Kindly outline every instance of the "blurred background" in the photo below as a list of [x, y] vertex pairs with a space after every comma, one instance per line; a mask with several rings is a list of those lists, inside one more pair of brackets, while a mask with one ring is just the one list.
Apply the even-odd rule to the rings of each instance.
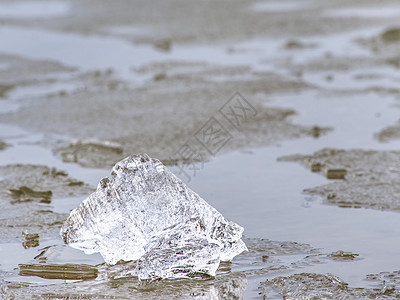
[[[176, 298], [209, 298], [281, 299], [290, 292], [295, 298], [338, 294], [355, 299], [374, 295], [379, 298], [399, 296], [398, 268], [400, 189], [400, 71], [400, 2], [392, 0], [323, 1], [309, 0], [168, 0], [138, 1], [134, 0], [0, 1], [0, 296], [21, 298], [38, 294], [45, 298], [85, 297], [156, 298], [166, 294]], [[70, 211], [77, 206], [120, 159], [135, 153], [145, 153], [160, 160], [227, 218], [243, 226], [250, 252], [239, 257], [228, 266], [221, 267], [216, 278], [206, 282], [176, 282], [140, 287], [130, 281], [92, 280], [68, 284], [64, 280], [22, 275], [20, 264], [27, 264], [40, 274], [51, 263], [101, 264], [102, 257], [85, 255], [64, 246], [57, 232]], [[208, 136], [210, 128], [219, 129], [217, 135]]]

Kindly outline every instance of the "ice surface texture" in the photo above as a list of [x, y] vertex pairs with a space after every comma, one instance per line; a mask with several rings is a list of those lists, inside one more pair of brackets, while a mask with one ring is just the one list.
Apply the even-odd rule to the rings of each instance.
[[220, 261], [228, 261], [247, 249], [244, 243], [241, 239], [243, 228], [236, 224], [227, 220], [215, 209], [189, 188], [157, 159], [153, 159], [146, 155], [135, 155], [123, 159], [114, 166], [110, 178], [103, 178], [98, 185], [97, 190], [81, 203], [79, 207], [73, 210], [61, 229], [61, 235], [66, 243], [89, 254], [99, 252], [108, 264], [114, 264], [121, 260], [126, 261], [137, 260], [135, 269], [130, 271], [132, 275], [142, 278], [159, 277], [165, 278], [188, 277], [204, 274], [214, 276]]

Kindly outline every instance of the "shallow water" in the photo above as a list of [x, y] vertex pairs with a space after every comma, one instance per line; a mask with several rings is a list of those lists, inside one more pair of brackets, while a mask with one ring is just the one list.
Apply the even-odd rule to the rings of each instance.
[[69, 3], [63, 2], [58, 2], [36, 1], [31, 1], [27, 2], [5, 3], [0, 3], [0, 17], [4, 18], [8, 18], [27, 19], [31, 18], [33, 19], [37, 18], [56, 17], [63, 16], [68, 14], [70, 7]]
[[[282, 276], [289, 292], [299, 277], [311, 289], [303, 295], [305, 299], [323, 287], [307, 283], [307, 278], [322, 278], [311, 274], [333, 274], [353, 288], [361, 288], [370, 296], [374, 287], [384, 296], [384, 274], [374, 276], [379, 280], [366, 280], [367, 274], [397, 271], [400, 225], [398, 211], [340, 207], [327, 204], [321, 197], [307, 195], [303, 190], [324, 185], [331, 181], [297, 163], [280, 161], [280, 157], [296, 154], [310, 155], [324, 148], [376, 150], [395, 150], [400, 148], [400, 140], [393, 138], [383, 143], [376, 138], [380, 131], [399, 123], [399, 66], [388, 61], [397, 57], [399, 43], [387, 44], [380, 38], [383, 31], [396, 25], [399, 4], [387, 0], [377, 11], [375, 2], [366, 1], [342, 7], [309, 1], [255, 1], [231, 4], [245, 17], [225, 21], [240, 24], [235, 32], [216, 33], [205, 31], [205, 24], [195, 22], [197, 38], [190, 37], [190, 26], [179, 26], [168, 36], [159, 28], [173, 25], [161, 17], [156, 26], [143, 20], [134, 23], [106, 15], [110, 23], [100, 23], [83, 4], [72, 2], [0, 2], [0, 20], [4, 20], [0, 30], [0, 140], [8, 145], [0, 154], [0, 166], [20, 164], [34, 172], [29, 164], [64, 170], [68, 177], [63, 181], [55, 175], [38, 174], [33, 190], [54, 190], [49, 204], [36, 200], [14, 203], [6, 189], [20, 187], [33, 182], [15, 174], [0, 173], [1, 192], [0, 247], [0, 296], [13, 294], [19, 298], [41, 295], [45, 298], [89, 296], [147, 299], [168, 295], [177, 298], [230, 298], [258, 299], [264, 294], [270, 299], [282, 299], [283, 289], [276, 278]], [[124, 266], [106, 267], [100, 255], [87, 255], [64, 245], [58, 234], [60, 223], [90, 192], [82, 187], [60, 186], [66, 180], [81, 181], [94, 189], [101, 178], [109, 175], [110, 170], [101, 164], [95, 168], [64, 162], [56, 151], [75, 139], [82, 138], [121, 142], [134, 140], [151, 141], [162, 159], [169, 158], [172, 151], [157, 141], [170, 133], [172, 146], [178, 147], [191, 137], [208, 118], [218, 113], [219, 103], [234, 93], [237, 88], [257, 109], [258, 116], [238, 130], [229, 128], [233, 139], [215, 156], [211, 155], [200, 170], [185, 179], [188, 185], [227, 218], [243, 226], [250, 252], [236, 257], [231, 264], [222, 264], [214, 280], [139, 282], [134, 278], [115, 279], [112, 274]], [[79, 281], [17, 275], [25, 269], [36, 275], [54, 264], [88, 264], [96, 267], [101, 275], [95, 280]], [[145, 118], [155, 109], [160, 111], [149, 130], [143, 132], [142, 121], [127, 124], [129, 131], [121, 130], [114, 119], [124, 114], [136, 119]], [[62, 119], [56, 125], [43, 122], [43, 115], [31, 108], [35, 106], [56, 109], [54, 103], [61, 103], [56, 114]], [[26, 228], [32, 234], [39, 233], [39, 246], [24, 247], [23, 233]], [[74, 109], [62, 103], [79, 97], [91, 99], [92, 108], [82, 105]], [[271, 123], [274, 108], [287, 108], [295, 112]], [[318, 15], [314, 28], [325, 28], [325, 34], [314, 33], [302, 20]], [[98, 123], [106, 123], [111, 135], [90, 136], [84, 132], [96, 132]], [[354, 260], [333, 259], [331, 254], [339, 250], [354, 254]], [[253, 18], [255, 29], [247, 28], [248, 13]], [[106, 3], [97, 6], [99, 14], [108, 9]], [[122, 92], [131, 97], [118, 103]], [[115, 101], [115, 106], [103, 106], [105, 101]], [[187, 130], [176, 119], [185, 118]], [[222, 2], [215, 10], [227, 11]], [[79, 10], [91, 16], [80, 19]], [[216, 28], [220, 20], [207, 21]], [[110, 108], [109, 114], [98, 111], [104, 107]], [[170, 166], [172, 172], [179, 173], [178, 166]], [[263, 17], [276, 23], [264, 24]], [[297, 21], [292, 28], [289, 22], [290, 18]], [[354, 291], [342, 290], [344, 297]], [[394, 279], [392, 284], [398, 289], [400, 284]], [[324, 27], [333, 20], [335, 27]], [[171, 5], [186, 6], [171, 0]], [[280, 20], [288, 21], [285, 29]], [[307, 273], [302, 277], [290, 274]], [[79, 108], [85, 113], [78, 115]]]

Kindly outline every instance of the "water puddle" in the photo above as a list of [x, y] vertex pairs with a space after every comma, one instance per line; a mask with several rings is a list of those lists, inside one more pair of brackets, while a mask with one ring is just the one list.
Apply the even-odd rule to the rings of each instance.
[[140, 36], [150, 36], [155, 35], [155, 31], [149, 27], [144, 27], [124, 26], [115, 26], [113, 27], [107, 27], [103, 29], [103, 33], [109, 34], [114, 36], [131, 37], [129, 38]]
[[241, 52], [229, 53], [228, 47], [202, 46], [178, 46], [169, 52], [163, 52], [149, 46], [132, 44], [118, 38], [95, 36], [82, 36], [75, 34], [63, 33], [23, 28], [2, 26], [0, 30], [0, 53], [11, 53], [33, 59], [44, 59], [57, 61], [67, 66], [75, 67], [84, 72], [88, 72], [96, 70], [112, 70], [125, 79], [131, 80], [137, 84], [142, 83], [152, 78], [134, 71], [147, 64], [165, 61], [198, 62], [221, 65], [256, 65], [260, 59], [251, 53]]
[[[372, 60], [373, 54], [370, 50], [356, 43], [357, 39], [368, 39], [377, 35], [381, 31], [374, 29], [364, 29], [336, 34], [331, 34], [328, 39], [323, 36], [304, 37], [300, 40], [294, 38], [256, 39], [237, 44], [232, 48], [234, 52], [250, 55], [253, 57], [247, 61], [255, 71], [269, 71], [296, 79], [298, 75], [307, 83], [325, 88], [340, 88], [352, 86], [353, 88], [369, 86], [370, 81], [366, 80], [358, 80], [357, 76], [365, 70], [368, 66], [363, 67], [355, 65], [353, 68], [351, 60], [354, 56], [358, 60]], [[388, 67], [383, 67], [380, 69], [385, 75], [385, 79], [380, 81], [376, 80], [376, 83], [385, 82], [385, 86], [395, 87], [397, 82], [398, 76], [396, 69]], [[336, 58], [339, 60], [344, 58], [348, 68], [334, 69], [334, 75], [332, 78], [332, 68], [323, 65]], [[308, 69], [308, 65], [315, 66]], [[293, 44], [297, 46], [289, 46]]]
[[[308, 172], [304, 168], [285, 163], [277, 162], [273, 159], [285, 151], [278, 147], [274, 149], [265, 149], [253, 150], [253, 154], [233, 153], [216, 159], [205, 168], [192, 182], [191, 186], [205, 197], [208, 201], [229, 218], [234, 220], [245, 227], [245, 235], [265, 237], [277, 240], [285, 240], [305, 242], [328, 251], [344, 250], [359, 253], [363, 259], [358, 261], [351, 262], [351, 267], [347, 268], [334, 262], [302, 268], [304, 272], [333, 273], [354, 286], [365, 286], [363, 274], [392, 269], [395, 257], [393, 251], [399, 244], [397, 237], [400, 232], [398, 225], [398, 213], [376, 211], [361, 209], [345, 209], [321, 205], [319, 200], [315, 200], [311, 205], [304, 207], [305, 196], [300, 193], [304, 187], [320, 185], [327, 180]], [[288, 143], [292, 150], [300, 147], [302, 143]], [[210, 189], [210, 180], [214, 187]], [[243, 180], [252, 177], [251, 181]]]
[[[296, 94], [276, 95], [272, 97], [273, 103], [280, 106], [295, 109], [297, 113], [293, 120], [301, 124], [325, 126], [335, 128], [331, 133], [314, 140], [308, 146], [305, 142], [306, 149], [295, 147], [297, 153], [312, 153], [325, 147], [350, 149], [355, 148], [384, 150], [398, 149], [400, 146], [400, 142], [395, 140], [390, 143], [381, 143], [373, 136], [382, 129], [397, 122], [400, 115], [400, 111], [392, 107], [397, 104], [396, 96], [386, 95], [380, 95], [378, 100], [376, 94], [372, 92], [361, 95], [343, 92], [343, 95], [326, 91], [324, 92], [305, 92], [300, 95]], [[359, 112], [362, 106], [362, 112]], [[357, 118], [353, 117], [357, 114]]]
[[400, 7], [392, 5], [386, 7], [384, 5], [380, 6], [374, 6], [359, 8], [361, 7], [356, 7], [352, 8], [352, 7], [340, 9], [327, 10], [323, 15], [328, 17], [339, 18], [355, 18], [353, 17], [360, 18], [397, 18], [400, 14]]
[[311, 84], [315, 84], [322, 88], [342, 90], [347, 89], [360, 90], [373, 90], [374, 88], [378, 90], [396, 90], [399, 86], [400, 77], [398, 72], [396, 69], [389, 67], [375, 68], [375, 71], [369, 76], [365, 76], [365, 69], [351, 71], [347, 70], [334, 72], [330, 71], [322, 71], [310, 73], [306, 73], [303, 75], [303, 79]]
[[54, 83], [50, 83], [41, 85], [37, 84], [29, 86], [19, 86], [17, 87], [9, 93], [8, 99], [11, 100], [9, 103], [14, 103], [17, 107], [17, 103], [12, 101], [31, 99], [45, 97], [53, 95], [67, 94], [73, 92], [78, 92], [80, 87], [77, 83], [59, 82]]
[[0, 100], [0, 114], [4, 114], [14, 112], [18, 110], [20, 106], [19, 104], [8, 101], [1, 99]]
[[106, 175], [109, 170], [99, 169], [94, 169], [84, 168], [76, 164], [72, 164], [64, 163], [55, 156], [51, 149], [43, 147], [42, 142], [45, 138], [42, 134], [35, 134], [29, 133], [17, 127], [1, 124], [0, 127], [0, 139], [8, 141], [6, 142], [12, 146], [2, 151], [0, 157], [0, 164], [1, 166], [16, 164], [45, 165], [51, 168], [55, 168], [66, 171], [67, 174], [92, 186], [92, 187], [96, 187], [100, 179]]
[[114, 70], [124, 78], [133, 79], [137, 79], [138, 76], [132, 73], [132, 68], [138, 67], [144, 63], [156, 59], [164, 59], [165, 55], [149, 47], [143, 46], [134, 46], [124, 41], [113, 38], [104, 38], [97, 36], [79, 36], [79, 35], [46, 31], [34, 29], [26, 29], [15, 27], [0, 27], [0, 52], [7, 53], [11, 53], [29, 58], [53, 60], [68, 66], [76, 67], [82, 71], [86, 72], [94, 70], [105, 70], [109, 69]]
[[[147, 83], [155, 74], [146, 74], [138, 71], [146, 65], [163, 62], [200, 63], [223, 66], [247, 66], [256, 71], [268, 71], [291, 76], [294, 70], [281, 67], [288, 61], [300, 66], [318, 58], [322, 59], [329, 53], [339, 57], [371, 57], [370, 50], [354, 43], [356, 39], [374, 36], [378, 30], [360, 30], [333, 35], [328, 38], [322, 37], [310, 37], [302, 39], [301, 43], [313, 46], [301, 49], [281, 51], [287, 41], [283, 38], [271, 39], [258, 39], [232, 45], [227, 44], [213, 45], [172, 45], [171, 51], [162, 51], [153, 46], [135, 44], [116, 37], [95, 35], [87, 36], [18, 27], [4, 26], [0, 28], [0, 53], [11, 53], [33, 59], [44, 60], [54, 60], [66, 66], [75, 67], [82, 72], [105, 71], [109, 70], [114, 71], [118, 77], [130, 81], [136, 85]], [[343, 79], [337, 78], [332, 82], [322, 82], [317, 78], [325, 78], [327, 74], [318, 74], [314, 73], [305, 78], [312, 83], [317, 82], [323, 85], [336, 84], [338, 86], [355, 74], [351, 73], [345, 73]], [[122, 33], [128, 30], [122, 28]], [[221, 81], [217, 77], [215, 81]]]
[[252, 4], [251, 10], [252, 9], [258, 12], [269, 12], [273, 13], [280, 12], [291, 12], [309, 8], [311, 7], [312, 3], [307, 1], [284, 1], [280, 2], [276, 1], [265, 1], [261, 2], [258, 2], [253, 5]]
[[[400, 233], [398, 226], [398, 213], [363, 209], [345, 209], [321, 204], [321, 199], [308, 197], [301, 193], [304, 188], [318, 186], [326, 183], [327, 179], [292, 163], [279, 162], [275, 159], [288, 153], [311, 153], [324, 147], [376, 149], [391, 149], [400, 147], [400, 141], [386, 144], [379, 143], [373, 136], [376, 129], [385, 126], [398, 118], [398, 112], [391, 107], [395, 100], [391, 97], [382, 97], [378, 103], [375, 95], [347, 98], [323, 97], [319, 94], [304, 93], [299, 100], [299, 94], [288, 96], [273, 96], [279, 106], [295, 108], [298, 113], [295, 117], [296, 122], [307, 125], [318, 124], [335, 127], [333, 132], [317, 139], [308, 138], [286, 142], [274, 147], [255, 149], [249, 151], [232, 153], [218, 157], [205, 165], [204, 169], [195, 176], [189, 186], [198, 192], [229, 219], [233, 219], [245, 228], [245, 235], [250, 236], [268, 237], [274, 240], [285, 240], [306, 242], [325, 251], [351, 251], [359, 254], [361, 259], [353, 261], [346, 267], [334, 262], [304, 267], [304, 272], [333, 273], [352, 285], [362, 287], [369, 284], [363, 280], [367, 273], [392, 269], [396, 256], [393, 251], [400, 245], [397, 237]], [[364, 110], [355, 123], [354, 116], [362, 106]]]
[[70, 10], [70, 4], [66, 2], [46, 1], [14, 1], [16, 2], [4, 3], [0, 3], [0, 18], [27, 19], [47, 18], [54, 17], [59, 17], [64, 16], [68, 14]]

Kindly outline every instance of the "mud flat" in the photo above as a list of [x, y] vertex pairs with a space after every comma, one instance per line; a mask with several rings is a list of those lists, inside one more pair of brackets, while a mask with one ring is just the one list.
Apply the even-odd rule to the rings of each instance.
[[208, 278], [201, 280], [190, 280], [182, 279], [154, 281], [145, 280], [139, 281], [134, 277], [120, 277], [116, 276], [124, 271], [125, 265], [121, 264], [110, 267], [103, 264], [93, 266], [81, 264], [55, 264], [66, 250], [66, 246], [49, 247], [39, 255], [36, 262], [32, 264], [19, 264], [19, 272], [21, 276], [35, 276], [43, 278], [60, 279], [85, 279], [81, 281], [58, 284], [56, 291], [52, 285], [27, 285], [22, 282], [3, 287], [3, 295], [17, 297], [34, 292], [44, 298], [61, 297], [70, 297], [74, 296], [85, 297], [90, 295], [92, 290], [96, 289], [96, 297], [112, 297], [116, 293], [121, 297], [128, 299], [132, 297], [143, 299], [154, 298], [162, 295], [166, 295], [180, 299], [195, 295], [202, 298], [214, 297], [223, 298], [242, 298], [248, 283], [248, 277], [278, 274], [283, 271], [288, 272], [294, 271], [307, 265], [322, 264], [329, 260], [329, 254], [325, 253], [306, 244], [291, 242], [282, 242], [259, 239], [244, 239], [250, 251], [240, 255], [234, 262], [221, 264], [215, 278]]
[[361, 207], [384, 210], [399, 210], [400, 206], [400, 191], [399, 187], [400, 177], [400, 152], [396, 151], [343, 150], [329, 149], [324, 149], [311, 155], [295, 155], [279, 158], [283, 161], [296, 161], [304, 164], [313, 172], [317, 172], [325, 175], [327, 179], [332, 179], [333, 182], [319, 187], [308, 188], [303, 191], [307, 194], [321, 196], [325, 203], [336, 205], [340, 207]]
[[[167, 161], [172, 154], [206, 124], [209, 118], [214, 115], [219, 118], [228, 133], [235, 137], [222, 149], [221, 153], [245, 146], [256, 146], [276, 143], [281, 140], [314, 135], [313, 126], [306, 127], [291, 123], [290, 117], [295, 113], [293, 110], [262, 106], [263, 98], [248, 98], [247, 95], [253, 95], [275, 85], [275, 90], [286, 90], [302, 86], [295, 82], [287, 82], [278, 77], [268, 76], [268, 85], [264, 80], [224, 83], [223, 85], [210, 82], [198, 82], [194, 78], [190, 88], [180, 87], [181, 79], [172, 77], [164, 82], [142, 89], [126, 89], [118, 91], [96, 91], [53, 96], [49, 99], [36, 99], [16, 112], [3, 116], [2, 121], [36, 131], [45, 132], [54, 136], [67, 136], [74, 137], [62, 144], [52, 141], [56, 152], [66, 161], [75, 162], [88, 167], [111, 167], [117, 160], [125, 157], [131, 153], [146, 153]], [[232, 126], [219, 113], [219, 109], [232, 97], [235, 90], [240, 90], [242, 95], [251, 103], [255, 110], [240, 126], [240, 130]], [[209, 157], [206, 151], [201, 151], [205, 158]], [[178, 86], [172, 90], [166, 87], [174, 85]], [[160, 105], [166, 110], [154, 109]], [[194, 145], [201, 152], [200, 145]], [[112, 143], [120, 146], [112, 148]], [[75, 121], [70, 122], [71, 115]], [[320, 129], [322, 134], [326, 129]], [[76, 142], [77, 137], [81, 142]]]
[[[126, 1], [0, 1], [0, 258], [0, 298], [100, 298], [147, 299], [164, 297], [177, 298], [259, 299], [261, 295], [273, 299], [288, 297], [395, 298], [399, 289], [398, 272], [392, 266], [398, 264], [399, 152], [399, 50], [400, 40], [398, 18], [400, 7], [395, 0], [331, 1], [190, 1], [184, 0]], [[95, 186], [116, 162], [134, 153], [146, 153], [163, 161], [224, 215], [244, 226], [249, 251], [220, 266], [215, 277], [202, 280], [180, 280], [140, 281], [133, 277], [117, 278], [126, 265], [106, 266], [100, 256], [83, 254], [67, 248], [59, 236], [59, 229], [72, 209], [94, 190]], [[214, 125], [223, 133], [215, 144], [204, 138]], [[200, 162], [204, 168], [191, 170], [190, 179], [179, 173], [182, 166], [191, 167]], [[231, 99], [238, 91], [242, 98]], [[303, 163], [308, 170], [291, 162]]]
[[2, 209], [0, 213], [0, 235], [3, 241], [10, 241], [16, 238], [21, 239], [26, 231], [25, 238], [32, 239], [28, 234], [37, 234], [36, 240], [43, 235], [56, 235], [60, 225], [68, 214], [54, 212], [51, 204], [54, 199], [82, 196], [92, 191], [91, 187], [83, 182], [70, 177], [65, 171], [38, 165], [18, 164], [16, 165], [8, 165], [0, 167], [0, 172], [2, 179], [0, 183], [1, 194], [0, 195], [0, 201]]
[[[391, 299], [398, 298], [400, 295], [392, 283], [398, 282], [398, 270], [397, 272], [382, 274], [369, 274], [366, 279], [380, 285], [379, 287], [367, 289], [357, 288], [351, 287], [339, 278], [331, 275], [327, 275], [311, 273], [302, 273], [285, 277], [277, 277], [271, 280], [264, 282], [261, 288], [263, 295], [267, 297], [273, 296], [277, 296], [277, 291], [279, 291], [279, 295], [296, 299], [304, 297], [305, 293], [310, 300], [314, 298], [323, 299], [354, 299]], [[385, 281], [391, 277], [395, 278], [390, 283]]]

